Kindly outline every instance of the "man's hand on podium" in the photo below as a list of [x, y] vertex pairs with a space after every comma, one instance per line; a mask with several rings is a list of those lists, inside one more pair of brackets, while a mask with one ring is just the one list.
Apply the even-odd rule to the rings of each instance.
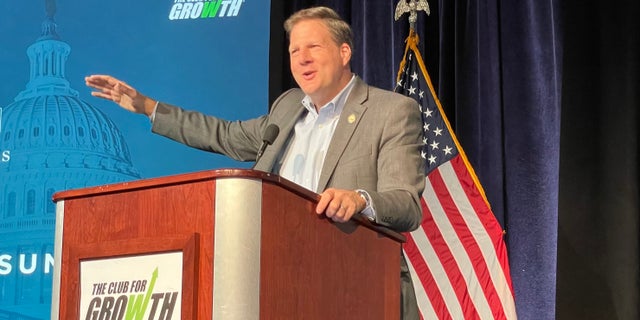
[[337, 222], [345, 222], [350, 220], [353, 215], [362, 211], [366, 206], [366, 202], [356, 191], [330, 188], [324, 191], [321, 195], [321, 198], [316, 208], [316, 214], [324, 214], [329, 218]]

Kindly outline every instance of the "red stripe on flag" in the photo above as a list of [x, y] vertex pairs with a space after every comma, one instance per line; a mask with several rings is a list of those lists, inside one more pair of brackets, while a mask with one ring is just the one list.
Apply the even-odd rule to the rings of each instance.
[[497, 249], [499, 243], [503, 243], [502, 238], [502, 229], [490, 208], [482, 196], [466, 166], [465, 163], [461, 157], [455, 157], [450, 161], [463, 188], [475, 211], [483, 225], [495, 248]]
[[439, 316], [439, 319], [452, 319], [440, 291], [439, 291], [432, 274], [420, 253], [412, 237], [408, 235], [405, 245], [405, 253], [407, 256], [416, 272], [419, 279], [426, 292], [432, 307]]
[[[453, 319], [449, 311], [442, 295], [437, 285], [429, 267], [410, 232], [405, 235], [407, 240], [404, 246], [404, 251], [407, 258], [414, 269], [419, 280], [426, 293], [432, 307], [438, 315], [440, 319]], [[416, 232], [424, 232], [423, 226], [430, 224], [426, 220], [432, 220], [432, 216], [422, 200], [423, 217], [422, 224]]]
[[[460, 240], [474, 270], [475, 278], [473, 282], [467, 284], [470, 291], [474, 291], [474, 287], [477, 286], [481, 289], [495, 319], [505, 318], [504, 310], [493, 282], [486, 259], [480, 247], [477, 242], [487, 238], [482, 220], [488, 220], [482, 217], [478, 217], [478, 213], [475, 209], [483, 206], [487, 209], [484, 201], [479, 194], [468, 193], [470, 189], [476, 189], [473, 179], [468, 173], [460, 156], [453, 158], [450, 162], [454, 170], [456, 183], [460, 183], [463, 194], [451, 194], [452, 187], [448, 187], [444, 181], [433, 179], [434, 189], [442, 191], [442, 196], [438, 195], [440, 202], [446, 207], [447, 217], [453, 226], [457, 236]], [[474, 210], [468, 210], [469, 208], [461, 208], [466, 217], [463, 217], [460, 209], [465, 203], [468, 200]], [[438, 177], [442, 178], [440, 171], [438, 171]], [[466, 199], [458, 199], [456, 204], [456, 198], [466, 198]], [[475, 225], [478, 220], [481, 225]], [[468, 293], [472, 297], [476, 295]], [[475, 215], [473, 218], [468, 215]], [[474, 223], [472, 226], [467, 223]]]
[[[438, 257], [444, 268], [450, 283], [452, 283], [459, 304], [463, 306], [462, 310], [465, 319], [476, 319], [480, 317], [474, 303], [468, 303], [469, 295], [467, 284], [458, 264], [448, 244], [442, 236], [441, 232], [435, 223], [431, 223], [422, 226], [427, 231], [427, 235]], [[443, 208], [447, 215], [447, 219], [450, 220], [454, 228], [457, 229], [456, 222], [451, 220], [451, 214], [454, 212], [459, 215], [456, 205], [452, 200], [438, 169], [431, 172], [427, 178], [438, 198], [438, 202]], [[464, 247], [468, 244], [468, 240], [460, 239]]]
[[[503, 231], [498, 221], [494, 218], [494, 214], [482, 196], [469, 173], [462, 158], [457, 158], [452, 160], [452, 164], [460, 180], [464, 180], [471, 185], [464, 187], [464, 189], [468, 198], [473, 200], [471, 203], [475, 211], [478, 215], [486, 231], [490, 238], [501, 265], [502, 270], [505, 275], [510, 275], [510, 270], [506, 250], [505, 243], [503, 240]], [[506, 277], [510, 289], [512, 290], [511, 277]]]
[[[473, 211], [477, 216], [477, 221], [482, 225], [474, 226], [476, 241], [487, 244], [491, 243], [493, 246], [493, 252], [489, 252], [484, 254], [491, 254], [496, 256], [486, 256], [480, 251], [477, 256], [470, 252], [469, 256], [474, 258], [474, 267], [479, 283], [490, 306], [495, 319], [507, 319], [507, 313], [511, 314], [515, 310], [508, 310], [504, 307], [514, 305], [511, 299], [504, 301], [500, 298], [506, 299], [513, 296], [513, 290], [511, 284], [511, 278], [507, 276], [499, 278], [492, 278], [492, 275], [510, 275], [508, 259], [502, 238], [502, 228], [495, 218], [491, 209], [481, 194], [476, 185], [473, 178], [470, 174], [463, 159], [458, 157], [451, 160], [451, 164], [462, 187], [473, 209]], [[505, 281], [507, 288], [504, 288]], [[481, 231], [477, 229], [483, 228]], [[476, 245], [474, 249], [479, 247]]]

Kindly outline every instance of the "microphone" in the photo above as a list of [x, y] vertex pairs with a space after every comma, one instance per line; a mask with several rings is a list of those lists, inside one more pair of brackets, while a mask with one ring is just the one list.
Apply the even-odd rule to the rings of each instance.
[[258, 151], [256, 158], [256, 162], [259, 160], [266, 148], [266, 147], [270, 145], [274, 142], [277, 137], [279, 133], [279, 128], [277, 125], [273, 124], [269, 124], [266, 128], [262, 139], [263, 141]]

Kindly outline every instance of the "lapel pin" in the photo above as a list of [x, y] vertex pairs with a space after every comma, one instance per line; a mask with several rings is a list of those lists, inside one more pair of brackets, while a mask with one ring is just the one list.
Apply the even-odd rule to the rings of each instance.
[[350, 114], [352, 115], [349, 115], [348, 119], [348, 123], [351, 124], [355, 122], [356, 118], [355, 114]]

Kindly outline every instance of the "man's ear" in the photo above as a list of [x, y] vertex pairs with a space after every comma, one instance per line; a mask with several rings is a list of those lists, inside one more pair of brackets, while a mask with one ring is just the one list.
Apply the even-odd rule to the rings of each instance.
[[349, 45], [345, 43], [343, 43], [340, 48], [340, 52], [343, 62], [344, 65], [348, 64], [351, 58], [351, 49]]

